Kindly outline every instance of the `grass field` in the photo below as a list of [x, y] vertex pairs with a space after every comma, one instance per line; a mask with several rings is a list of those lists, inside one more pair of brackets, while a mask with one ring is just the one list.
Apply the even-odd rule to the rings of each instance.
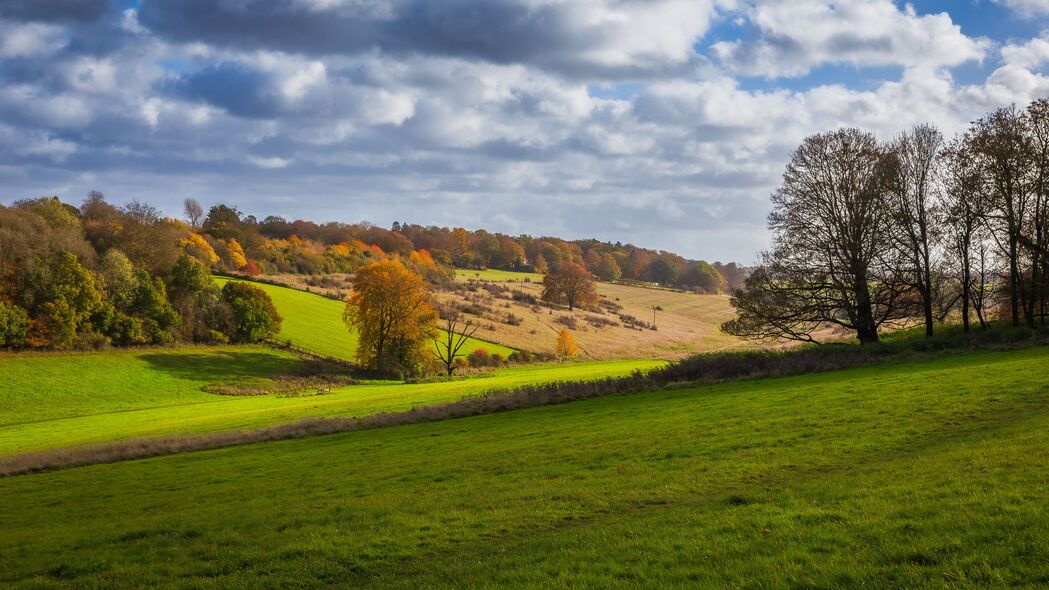
[[[295, 344], [330, 357], [353, 361], [358, 343], [357, 334], [348, 330], [342, 318], [345, 303], [318, 295], [285, 287], [259, 283], [252, 283], [267, 292], [283, 317], [282, 327], [277, 339], [284, 341], [290, 340]], [[497, 353], [506, 357], [512, 352], [512, 348], [471, 338], [465, 345], [462, 352], [468, 354], [478, 348], [484, 348], [491, 354]], [[220, 286], [233, 279], [215, 277]]]
[[453, 586], [633, 587], [704, 586], [751, 587], [1041, 587], [1049, 583], [1049, 459], [1048, 349], [954, 355], [905, 364], [607, 398], [478, 417], [210, 451], [0, 480], [0, 585], [11, 587], [176, 586], [235, 588], [323, 586], [414, 587]]
[[504, 369], [458, 381], [419, 384], [379, 381], [333, 389], [328, 395], [303, 397], [253, 396], [222, 396], [204, 392], [202, 386], [220, 383], [267, 383], [277, 375], [301, 369], [303, 362], [281, 351], [260, 347], [236, 347], [230, 346], [116, 351], [86, 354], [0, 354], [0, 456], [44, 449], [118, 440], [130, 437], [203, 432], [263, 426], [313, 416], [357, 416], [383, 411], [407, 410], [415, 405], [447, 401], [493, 389], [560, 380], [589, 379], [626, 374], [635, 369], [655, 366], [660, 363], [628, 361], [524, 366]]
[[500, 282], [525, 282], [542, 283], [543, 279], [543, 275], [538, 273], [526, 272], [518, 272], [494, 269], [477, 270], [465, 269], [456, 269], [456, 280], [465, 281], [473, 279]]

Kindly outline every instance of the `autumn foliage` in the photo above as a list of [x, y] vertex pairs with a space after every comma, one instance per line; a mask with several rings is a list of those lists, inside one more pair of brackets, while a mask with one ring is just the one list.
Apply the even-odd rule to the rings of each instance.
[[428, 359], [430, 344], [436, 333], [437, 313], [431, 303], [427, 284], [423, 278], [409, 270], [399, 260], [384, 260], [360, 268], [354, 280], [353, 291], [347, 299], [344, 317], [347, 326], [360, 334], [356, 357], [359, 363], [369, 368], [388, 373], [416, 373]]
[[564, 359], [575, 357], [579, 352], [572, 333], [566, 328], [562, 328], [559, 334], [555, 348], [555, 353], [559, 358]]
[[598, 296], [592, 275], [586, 268], [578, 264], [567, 264], [553, 272], [549, 272], [544, 276], [542, 297], [544, 301], [563, 304], [568, 306], [570, 311], [576, 307], [589, 308], [598, 304]]

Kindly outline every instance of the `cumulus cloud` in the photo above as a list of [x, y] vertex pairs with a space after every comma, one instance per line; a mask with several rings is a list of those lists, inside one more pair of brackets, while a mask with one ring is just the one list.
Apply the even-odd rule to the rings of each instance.
[[910, 4], [901, 9], [893, 0], [794, 0], [788, 3], [777, 0], [758, 0], [750, 3], [746, 11], [748, 21], [757, 31], [755, 39], [741, 39], [716, 42], [711, 51], [720, 61], [739, 73], [772, 77], [803, 75], [821, 64], [842, 63], [858, 66], [880, 66], [929, 67], [952, 66], [983, 58], [990, 45], [989, 40], [966, 37], [947, 13], [918, 15]]
[[374, 50], [397, 54], [421, 54], [480, 59], [499, 64], [524, 63], [581, 76], [639, 76], [686, 67], [697, 58], [693, 45], [705, 33], [716, 10], [715, 0], [445, 0], [302, 0], [290, 3], [274, 0], [247, 2], [214, 2], [210, 0], [154, 0], [141, 6], [137, 20], [160, 35], [181, 42], [197, 41], [220, 46], [248, 50], [263, 48], [295, 53], [325, 55], [352, 55]]
[[[805, 135], [843, 125], [868, 127], [886, 139], [910, 124], [930, 121], [953, 133], [990, 108], [1049, 93], [1049, 82], [1041, 72], [1049, 58], [1049, 44], [1042, 38], [1012, 41], [992, 53], [989, 41], [964, 36], [947, 15], [924, 15], [886, 0], [815, 2], [568, 0], [297, 0], [149, 1], [136, 8], [113, 4], [103, 16], [72, 12], [33, 13], [25, 4], [4, 4], [0, 27], [0, 187], [0, 200], [49, 193], [75, 200], [94, 187], [118, 199], [145, 198], [175, 213], [187, 195], [208, 203], [223, 200], [255, 214], [388, 223], [395, 220], [628, 241], [711, 259], [750, 261], [763, 242], [768, 199], [791, 152]], [[740, 82], [740, 72], [771, 76], [797, 74], [827, 63], [899, 66], [897, 71], [861, 88], [831, 80], [817, 85]], [[984, 80], [959, 85], [951, 66], [981, 59], [990, 63]], [[741, 37], [713, 44], [705, 37], [712, 26], [740, 20]]]
[[1049, 0], [991, 0], [996, 3], [1002, 5], [1026, 17], [1034, 17], [1049, 14]]

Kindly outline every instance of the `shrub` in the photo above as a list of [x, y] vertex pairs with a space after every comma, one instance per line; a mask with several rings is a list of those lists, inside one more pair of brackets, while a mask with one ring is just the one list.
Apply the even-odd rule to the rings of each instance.
[[490, 360], [490, 356], [485, 348], [481, 347], [476, 349], [469, 354], [467, 358], [468, 362], [471, 367], [484, 367], [489, 366]]
[[232, 311], [232, 330], [229, 334], [230, 340], [236, 342], [260, 342], [275, 335], [279, 332], [282, 319], [269, 296], [261, 289], [245, 282], [231, 281], [222, 288], [222, 297], [229, 305]]
[[0, 346], [13, 347], [21, 347], [25, 345], [29, 326], [28, 315], [25, 310], [17, 306], [6, 304], [0, 301]]

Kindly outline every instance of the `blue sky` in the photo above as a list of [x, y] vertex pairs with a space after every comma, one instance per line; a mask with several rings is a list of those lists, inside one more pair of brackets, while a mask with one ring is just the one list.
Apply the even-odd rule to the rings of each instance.
[[233, 204], [249, 214], [387, 224], [395, 220], [532, 234], [631, 242], [710, 260], [750, 262], [766, 244], [765, 215], [789, 153], [807, 135], [844, 125], [868, 128], [884, 140], [914, 124], [932, 122], [950, 136], [989, 110], [1049, 95], [1049, 0], [929, 0], [906, 3], [889, 0], [407, 0], [53, 0], [6, 0], [0, 7], [0, 200], [54, 194], [76, 203], [90, 190], [102, 190], [112, 201], [147, 200], [176, 216], [184, 198]]

